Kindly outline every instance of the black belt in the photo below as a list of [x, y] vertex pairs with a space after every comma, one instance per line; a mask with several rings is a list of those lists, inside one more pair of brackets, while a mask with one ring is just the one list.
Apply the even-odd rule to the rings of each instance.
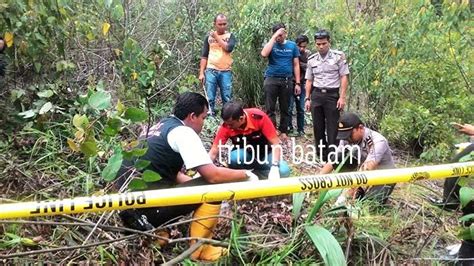
[[278, 77], [268, 76], [270, 77], [266, 77], [268, 78], [280, 80], [284, 80], [288, 81], [289, 80], [293, 80], [293, 77]]
[[335, 88], [319, 87], [313, 87], [313, 91], [321, 93], [334, 93], [339, 91], [339, 88]]
[[228, 72], [232, 70], [219, 70], [211, 68], [207, 68], [206, 71], [217, 72]]

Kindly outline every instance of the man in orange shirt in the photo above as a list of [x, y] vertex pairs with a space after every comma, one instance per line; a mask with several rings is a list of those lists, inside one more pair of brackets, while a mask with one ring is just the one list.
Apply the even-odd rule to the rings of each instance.
[[231, 55], [236, 43], [236, 40], [233, 34], [227, 31], [228, 24], [226, 16], [222, 14], [218, 14], [214, 20], [214, 26], [215, 30], [211, 32], [205, 37], [201, 56], [200, 66], [199, 79], [205, 86], [206, 92], [210, 107], [209, 113], [214, 116], [215, 112], [215, 102], [217, 90], [217, 86], [219, 85], [222, 102], [224, 104], [230, 101], [232, 97], [232, 79], [231, 66], [233, 61]]

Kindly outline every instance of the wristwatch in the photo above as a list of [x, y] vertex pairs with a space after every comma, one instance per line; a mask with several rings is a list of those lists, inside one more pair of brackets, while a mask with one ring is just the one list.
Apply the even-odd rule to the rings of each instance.
[[298, 85], [301, 86], [301, 83], [297, 83], [294, 85]]
[[278, 162], [273, 162], [272, 165], [273, 166], [279, 167], [280, 165], [280, 163]]
[[310, 101], [311, 100], [308, 96], [307, 98], [306, 96], [305, 101]]

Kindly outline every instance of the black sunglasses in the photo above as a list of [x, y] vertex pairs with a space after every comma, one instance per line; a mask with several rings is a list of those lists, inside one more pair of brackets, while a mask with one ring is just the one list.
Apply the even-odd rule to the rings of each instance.
[[321, 39], [328, 38], [329, 36], [328, 32], [318, 32], [314, 35], [315, 39]]

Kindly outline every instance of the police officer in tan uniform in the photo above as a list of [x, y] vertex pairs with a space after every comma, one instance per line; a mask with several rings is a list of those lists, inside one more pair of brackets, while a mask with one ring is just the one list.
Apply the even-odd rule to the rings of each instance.
[[[338, 129], [337, 138], [340, 142], [335, 152], [331, 152], [329, 156], [329, 162], [322, 167], [319, 174], [328, 174], [340, 164], [344, 161], [343, 157], [350, 155], [354, 157], [345, 161], [341, 171], [355, 171], [358, 169], [364, 171], [387, 169], [391, 169], [395, 168], [392, 151], [386, 138], [379, 133], [366, 127], [359, 117], [354, 113], [345, 113], [341, 118], [338, 124]], [[347, 194], [353, 197], [364, 198], [372, 200], [384, 204], [394, 189], [395, 184], [387, 184], [369, 187], [366, 190], [362, 188], [350, 190]]]
[[330, 49], [330, 35], [328, 31], [324, 30], [320, 30], [314, 35], [316, 46], [318, 52], [309, 57], [305, 76], [306, 80], [305, 89], [306, 89], [305, 108], [307, 111], [311, 111], [313, 122], [313, 128], [317, 151], [324, 153], [319, 155], [323, 161], [327, 161], [327, 157], [330, 152], [334, 150], [337, 145], [336, 139], [340, 114], [345, 105], [346, 90], [348, 85], [348, 79], [349, 69], [343, 52]]

